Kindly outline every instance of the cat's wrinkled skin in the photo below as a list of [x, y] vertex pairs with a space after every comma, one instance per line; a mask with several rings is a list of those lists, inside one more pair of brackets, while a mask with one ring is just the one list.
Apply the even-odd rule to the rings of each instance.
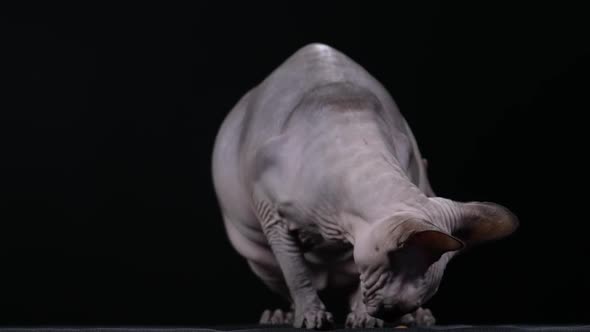
[[453, 256], [465, 247], [507, 236], [517, 228], [517, 218], [505, 208], [494, 203], [478, 202], [463, 203], [435, 196], [428, 182], [426, 166], [410, 128], [391, 97], [378, 81], [345, 55], [326, 45], [310, 44], [297, 51], [260, 84], [243, 96], [224, 121], [215, 142], [212, 167], [214, 183], [230, 242], [267, 286], [290, 301], [293, 312], [266, 311], [261, 318], [262, 323], [291, 323], [296, 327], [320, 329], [332, 327], [333, 319], [317, 292], [328, 287], [338, 289], [357, 288], [350, 296], [350, 311], [345, 324], [350, 327], [381, 327], [384, 321], [405, 321], [411, 324], [434, 324], [431, 312], [420, 307], [436, 293], [446, 265]]

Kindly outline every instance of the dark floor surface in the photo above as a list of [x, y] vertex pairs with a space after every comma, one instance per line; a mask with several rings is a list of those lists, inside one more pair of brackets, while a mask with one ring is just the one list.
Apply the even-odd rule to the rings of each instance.
[[[262, 331], [267, 332], [277, 331], [286, 332], [302, 331], [302, 329], [297, 329], [290, 326], [283, 325], [271, 326], [245, 325], [237, 326], [218, 326], [196, 327], [102, 327], [81, 326], [61, 327], [6, 327], [0, 328], [0, 332], [31, 332], [35, 331], [50, 332], [73, 332], [77, 331], [84, 332], [139, 332], [143, 331], [156, 332], [204, 332], [227, 331], [254, 332]], [[406, 328], [395, 328], [391, 327], [367, 329], [345, 329], [341, 326], [337, 326], [330, 331], [346, 332], [371, 331], [373, 332], [411, 331], [463, 331], [467, 332], [500, 331], [541, 331], [545, 332], [550, 331], [590, 331], [590, 325], [484, 325], [446, 325], [424, 328], [418, 328], [414, 327]]]

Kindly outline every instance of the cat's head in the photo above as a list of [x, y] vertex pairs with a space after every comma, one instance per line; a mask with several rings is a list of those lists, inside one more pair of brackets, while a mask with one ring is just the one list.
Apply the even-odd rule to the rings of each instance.
[[443, 225], [442, 221], [430, 220], [423, 214], [408, 212], [398, 213], [389, 218], [373, 224], [355, 241], [354, 258], [360, 273], [362, 296], [368, 312], [372, 316], [386, 320], [395, 319], [406, 313], [414, 311], [433, 296], [438, 289], [447, 263], [453, 254], [468, 246], [505, 237], [515, 231], [518, 226], [518, 219], [507, 209], [497, 204], [473, 202], [469, 203], [454, 203], [452, 208], [459, 209], [450, 214], [443, 215], [452, 230], [448, 232], [435, 225]]

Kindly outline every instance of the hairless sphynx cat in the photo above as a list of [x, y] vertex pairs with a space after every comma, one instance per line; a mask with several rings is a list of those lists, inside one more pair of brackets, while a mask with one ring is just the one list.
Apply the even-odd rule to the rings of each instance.
[[345, 327], [368, 327], [383, 326], [384, 321], [411, 321], [420, 325], [434, 324], [430, 310], [420, 307], [435, 294], [448, 261], [464, 248], [510, 235], [518, 226], [518, 218], [503, 206], [488, 202], [459, 202], [435, 196], [427, 177], [426, 165], [410, 128], [390, 95], [378, 81], [350, 58], [330, 46], [314, 43], [302, 47], [258, 85], [244, 95], [226, 117], [216, 137], [212, 163], [213, 181], [228, 237], [235, 250], [246, 259], [253, 272], [269, 287], [290, 302], [292, 312], [264, 311], [260, 323], [291, 324], [312, 329], [325, 329], [333, 326], [333, 317], [317, 293], [325, 289], [354, 289], [350, 295], [350, 308]]

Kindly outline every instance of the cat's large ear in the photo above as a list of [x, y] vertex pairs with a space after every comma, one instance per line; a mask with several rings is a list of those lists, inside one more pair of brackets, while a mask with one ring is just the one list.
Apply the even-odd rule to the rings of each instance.
[[444, 232], [436, 230], [426, 230], [414, 233], [408, 237], [408, 239], [404, 242], [404, 246], [417, 246], [434, 253], [439, 253], [441, 254], [450, 251], [454, 251], [462, 249], [464, 246], [463, 242], [457, 238]]
[[408, 221], [404, 223], [404, 226], [406, 235], [400, 243], [400, 248], [417, 248], [426, 253], [434, 261], [438, 260], [443, 254], [447, 252], [460, 250], [464, 247], [464, 243], [456, 237], [447, 233], [435, 226], [426, 222], [416, 221]]
[[513, 233], [519, 227], [519, 219], [510, 210], [498, 204], [487, 202], [470, 202], [466, 203], [460, 203], [461, 217], [453, 231], [453, 235], [459, 238], [471, 246], [485, 242], [497, 240], [505, 237]]

